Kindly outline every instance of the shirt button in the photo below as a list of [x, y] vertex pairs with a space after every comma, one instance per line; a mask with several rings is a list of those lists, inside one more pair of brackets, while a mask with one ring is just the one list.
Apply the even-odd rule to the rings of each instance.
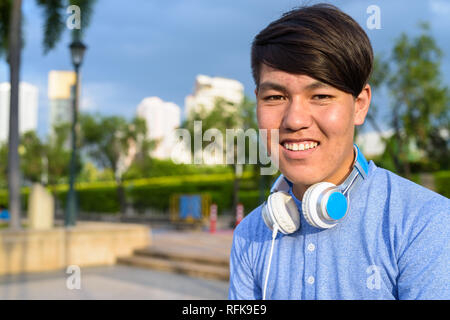
[[313, 243], [309, 243], [307, 247], [307, 249], [311, 252], [315, 250], [315, 245]]
[[315, 282], [315, 278], [313, 276], [309, 276], [311, 277], [308, 277], [307, 281], [309, 284], [313, 284]]

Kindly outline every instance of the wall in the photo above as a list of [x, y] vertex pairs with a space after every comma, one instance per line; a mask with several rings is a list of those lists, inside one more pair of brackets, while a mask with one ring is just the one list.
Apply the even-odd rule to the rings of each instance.
[[71, 228], [57, 227], [47, 230], [21, 230], [17, 231], [7, 230], [0, 231], [0, 275], [56, 270], [65, 268], [69, 265], [87, 266], [104, 265], [113, 265], [118, 257], [131, 255], [134, 249], [149, 246], [151, 241], [150, 228], [142, 225], [117, 223], [91, 222], [78, 222], [77, 226]]

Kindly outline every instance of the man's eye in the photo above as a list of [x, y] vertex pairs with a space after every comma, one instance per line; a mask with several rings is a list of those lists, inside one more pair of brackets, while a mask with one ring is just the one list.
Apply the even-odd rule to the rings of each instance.
[[320, 95], [314, 95], [313, 98], [315, 100], [322, 100], [332, 98], [332, 96], [330, 95], [318, 94]]
[[282, 100], [284, 97], [281, 95], [270, 95], [272, 96], [268, 96], [264, 98], [263, 99], [263, 100], [268, 101], [273, 101]]

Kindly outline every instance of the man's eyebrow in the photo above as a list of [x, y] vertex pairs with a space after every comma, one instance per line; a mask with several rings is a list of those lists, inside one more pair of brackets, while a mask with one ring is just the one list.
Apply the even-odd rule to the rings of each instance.
[[327, 84], [317, 80], [309, 84], [304, 87], [304, 90], [311, 90], [325, 88], [330, 88], [330, 85]]
[[[268, 82], [264, 82], [259, 86], [258, 91], [268, 90], [272, 89], [273, 90], [284, 92], [288, 92], [287, 88], [284, 86], [280, 84], [274, 82], [266, 81]], [[317, 80], [307, 85], [302, 89], [304, 90], [312, 90], [324, 88], [329, 88], [332, 86]]]
[[260, 91], [269, 90], [273, 90], [283, 92], [287, 92], [287, 91], [286, 87], [280, 84], [268, 81], [266, 81], [259, 85], [258, 89], [257, 87], [258, 92]]

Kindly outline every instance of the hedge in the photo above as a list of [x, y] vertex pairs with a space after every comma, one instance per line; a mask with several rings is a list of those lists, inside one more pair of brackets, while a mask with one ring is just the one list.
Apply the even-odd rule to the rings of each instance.
[[[210, 195], [211, 201], [218, 204], [218, 214], [231, 210], [232, 203], [233, 177], [232, 173], [220, 174], [180, 176], [160, 177], [125, 181], [124, 186], [127, 202], [131, 204], [137, 212], [143, 212], [149, 208], [155, 209], [168, 213], [172, 194], [193, 194], [206, 193]], [[118, 213], [120, 209], [117, 192], [117, 183], [113, 182], [78, 183], [76, 188], [81, 212], [109, 213]], [[260, 192], [251, 172], [245, 172], [240, 182], [239, 200], [244, 206], [244, 212], [246, 215], [261, 204]], [[442, 171], [433, 173], [436, 191], [446, 197], [450, 197], [450, 171]], [[51, 191], [59, 202], [60, 208], [65, 208], [68, 189], [68, 185], [58, 185], [46, 188]], [[21, 201], [23, 210], [27, 209], [30, 187], [23, 187], [21, 191]], [[0, 190], [0, 205], [8, 207], [8, 195], [7, 190]], [[268, 195], [268, 190], [265, 190], [265, 199]]]
[[437, 192], [443, 195], [448, 198], [450, 198], [450, 170], [436, 172], [434, 172], [434, 181], [435, 187]]
[[[29, 194], [30, 191], [28, 187], [25, 187], [21, 188], [20, 196], [21, 202], [21, 207], [25, 210], [26, 210], [28, 206], [28, 202]], [[0, 190], [0, 206], [7, 208], [8, 208], [9, 199], [7, 190], [6, 189], [4, 190]]]
[[[169, 212], [170, 200], [171, 196], [175, 194], [193, 194], [206, 193], [211, 196], [211, 201], [218, 205], [218, 214], [232, 208], [233, 173], [219, 174], [179, 176], [159, 177], [124, 181], [124, 188], [127, 201], [139, 212], [143, 212], [148, 208], [156, 209], [165, 212]], [[80, 211], [102, 213], [119, 213], [120, 207], [117, 192], [117, 184], [113, 182], [77, 183], [76, 187], [79, 206]], [[240, 185], [239, 200], [244, 206], [246, 214], [259, 205], [259, 192], [254, 190], [258, 188], [251, 172], [244, 172]], [[46, 188], [53, 193], [59, 202], [61, 208], [65, 208], [68, 189], [68, 185], [58, 185]], [[22, 188], [22, 200], [23, 208], [26, 209], [29, 192], [29, 188]], [[0, 190], [0, 203], [7, 207], [8, 199], [6, 190]]]

